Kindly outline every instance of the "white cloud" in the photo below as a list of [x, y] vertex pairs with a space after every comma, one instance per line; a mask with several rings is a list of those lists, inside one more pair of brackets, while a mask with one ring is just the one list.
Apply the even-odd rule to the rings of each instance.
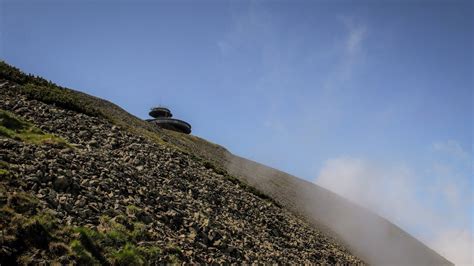
[[245, 12], [234, 15], [231, 29], [216, 43], [221, 53], [225, 56], [240, 49], [261, 49], [269, 43], [269, 40], [273, 38], [274, 30], [270, 22], [271, 18], [264, 10], [260, 9], [255, 5], [250, 5], [249, 9]]
[[344, 156], [327, 160], [320, 171], [315, 183], [351, 200], [376, 212], [415, 235], [441, 254], [457, 264], [472, 264], [471, 255], [473, 239], [472, 220], [471, 214], [466, 212], [472, 202], [472, 192], [468, 186], [467, 190], [464, 183], [457, 181], [465, 179], [465, 176], [449, 176], [444, 173], [442, 178], [434, 178], [427, 181], [420, 178], [407, 165], [388, 165], [365, 159]]
[[347, 55], [354, 55], [359, 52], [362, 47], [363, 42], [366, 38], [367, 32], [367, 28], [365, 24], [356, 21], [355, 17], [342, 16], [337, 17], [343, 24], [348, 32], [348, 34], [345, 43], [345, 51]]
[[445, 256], [447, 258], [451, 258], [451, 261], [457, 265], [472, 265], [474, 261], [474, 246], [473, 244], [474, 236], [471, 231], [465, 230], [453, 230], [449, 231], [443, 232], [435, 238], [431, 244], [434, 249], [439, 251], [441, 255]]
[[368, 28], [365, 24], [356, 22], [355, 19], [348, 17], [340, 16], [339, 19], [344, 25], [346, 32], [345, 38], [336, 43], [335, 47], [341, 50], [337, 53], [340, 57], [339, 61], [332, 73], [329, 73], [328, 77], [323, 86], [326, 91], [340, 91], [343, 85], [348, 84], [353, 75], [354, 71], [363, 58], [364, 43], [368, 32]]
[[350, 55], [352, 55], [359, 51], [361, 47], [362, 43], [365, 38], [366, 34], [366, 28], [365, 26], [357, 25], [359, 26], [354, 26], [350, 28], [349, 35], [346, 45], [346, 52]]
[[457, 157], [459, 159], [467, 159], [470, 157], [468, 152], [465, 151], [460, 144], [460, 143], [454, 140], [446, 140], [448, 141], [443, 141], [435, 142], [433, 145], [433, 149], [436, 151], [445, 153], [449, 155]]
[[391, 169], [365, 159], [346, 157], [340, 157], [333, 159], [327, 160], [319, 174], [316, 183], [366, 207], [375, 211], [400, 225], [407, 221], [414, 222], [413, 220], [416, 215], [425, 212], [422, 207], [416, 204], [417, 200], [415, 191], [414, 176], [406, 167], [402, 166], [391, 167]]

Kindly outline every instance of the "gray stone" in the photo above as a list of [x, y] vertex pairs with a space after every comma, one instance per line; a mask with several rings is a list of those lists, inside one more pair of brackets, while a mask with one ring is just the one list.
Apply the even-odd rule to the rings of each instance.
[[54, 182], [54, 186], [55, 190], [59, 191], [63, 191], [67, 189], [71, 184], [72, 181], [71, 178], [64, 176], [58, 176]]

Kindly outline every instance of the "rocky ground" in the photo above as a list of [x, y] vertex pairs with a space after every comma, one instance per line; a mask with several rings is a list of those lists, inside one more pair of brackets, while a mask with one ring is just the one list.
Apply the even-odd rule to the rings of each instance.
[[49, 141], [36, 143], [0, 135], [0, 231], [0, 264], [17, 263], [30, 263], [127, 264], [241, 262], [290, 263], [294, 264], [311, 263], [332, 264], [363, 263], [333, 239], [323, 234], [270, 200], [206, 161], [162, 143], [131, 133], [103, 118], [91, 116], [29, 99], [15, 91], [14, 86], [21, 86], [10, 81], [0, 80], [0, 109], [9, 112], [20, 120], [28, 121], [42, 131], [60, 137], [65, 142]]

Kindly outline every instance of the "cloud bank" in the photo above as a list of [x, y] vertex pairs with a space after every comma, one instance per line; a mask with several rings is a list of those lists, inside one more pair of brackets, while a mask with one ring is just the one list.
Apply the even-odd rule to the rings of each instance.
[[[314, 181], [315, 183], [370, 209], [383, 216], [408, 231], [457, 265], [472, 265], [474, 251], [473, 247], [474, 237], [472, 226], [472, 182], [467, 171], [439, 171], [440, 166], [435, 164], [429, 173], [434, 177], [430, 179], [424, 178], [415, 173], [412, 166], [400, 164], [387, 164], [364, 158], [343, 156], [327, 160]], [[456, 141], [446, 141], [433, 144], [434, 149], [442, 152], [464, 162], [468, 162], [465, 158], [470, 156]], [[449, 165], [444, 167], [449, 169], [455, 166]]]

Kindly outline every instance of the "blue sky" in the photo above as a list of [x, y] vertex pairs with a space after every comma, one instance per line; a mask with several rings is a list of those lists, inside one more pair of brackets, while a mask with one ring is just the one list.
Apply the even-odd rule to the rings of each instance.
[[[324, 186], [373, 209], [392, 220], [453, 260], [466, 262], [469, 256], [457, 254], [442, 244], [458, 241], [461, 249], [472, 250], [473, 204], [472, 196], [473, 88], [473, 5], [468, 1], [313, 1], [202, 1], [132, 1], [18, 1], [0, 0], [0, 57], [27, 72], [42, 76], [64, 86], [77, 89], [112, 101], [138, 117], [145, 118], [150, 107], [159, 104], [170, 106], [175, 116], [192, 123], [194, 134], [224, 146], [234, 153], [261, 162]], [[377, 189], [370, 193], [361, 185], [367, 182]], [[440, 225], [423, 226], [434, 218]]]

